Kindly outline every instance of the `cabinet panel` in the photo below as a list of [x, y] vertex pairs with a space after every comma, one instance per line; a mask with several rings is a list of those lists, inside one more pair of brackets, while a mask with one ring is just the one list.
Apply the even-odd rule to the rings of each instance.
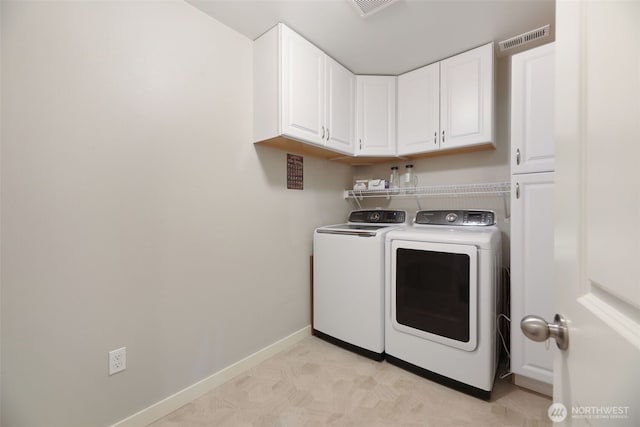
[[438, 135], [440, 123], [440, 65], [436, 63], [402, 75], [398, 77], [398, 155], [412, 154], [433, 151], [440, 148]]
[[322, 137], [322, 128], [324, 124], [324, 76], [325, 54], [307, 41], [286, 27], [282, 26], [282, 129], [283, 134], [317, 144], [324, 145], [324, 141]]
[[279, 86], [280, 76], [279, 52], [280, 48], [280, 33], [277, 25], [254, 41], [253, 58], [253, 98], [254, 142], [266, 140], [281, 134], [280, 127], [280, 90]]
[[512, 173], [522, 173], [550, 171], [554, 170], [554, 90], [555, 72], [554, 68], [555, 56], [554, 44], [549, 44], [512, 56], [511, 144], [512, 156]]
[[325, 123], [326, 141], [326, 146], [353, 156], [354, 152], [355, 126], [355, 76], [347, 69], [328, 56], [326, 59], [326, 86], [327, 90], [326, 97], [326, 119]]
[[489, 143], [493, 143], [494, 88], [493, 43], [491, 43], [442, 61], [440, 68], [440, 83], [441, 87], [440, 110], [440, 141], [442, 149]]
[[553, 358], [556, 347], [552, 342], [548, 349], [544, 343], [535, 342], [526, 338], [520, 330], [519, 323], [524, 316], [531, 314], [539, 315], [546, 319], [553, 319], [554, 311], [553, 305], [554, 233], [554, 172], [512, 175], [511, 253], [511, 370], [515, 373], [540, 381], [551, 384], [553, 380]]
[[395, 154], [396, 114], [396, 76], [357, 76], [357, 125], [356, 154], [374, 156], [390, 156]]

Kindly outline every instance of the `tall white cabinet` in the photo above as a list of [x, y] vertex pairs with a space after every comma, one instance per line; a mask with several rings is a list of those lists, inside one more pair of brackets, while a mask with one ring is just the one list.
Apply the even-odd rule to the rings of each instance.
[[553, 358], [556, 346], [531, 341], [524, 336], [520, 328], [520, 319], [532, 313], [552, 320], [554, 313], [553, 308], [554, 178], [554, 44], [548, 44], [513, 56], [512, 61], [511, 112], [511, 185], [512, 189], [511, 242], [511, 367], [516, 384], [547, 394], [551, 394], [553, 378]]
[[512, 100], [511, 135], [512, 173], [531, 173], [554, 170], [555, 145], [553, 136], [554, 130], [554, 44], [552, 43], [513, 56], [512, 63]]

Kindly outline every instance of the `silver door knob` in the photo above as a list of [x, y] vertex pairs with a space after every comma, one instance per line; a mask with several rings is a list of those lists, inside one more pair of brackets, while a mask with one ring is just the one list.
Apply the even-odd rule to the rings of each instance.
[[554, 338], [559, 349], [564, 350], [568, 349], [569, 343], [569, 332], [565, 318], [559, 314], [555, 314], [553, 323], [547, 323], [542, 317], [530, 315], [523, 318], [520, 323], [521, 330], [528, 338], [534, 341], [541, 342], [545, 341], [550, 338]]

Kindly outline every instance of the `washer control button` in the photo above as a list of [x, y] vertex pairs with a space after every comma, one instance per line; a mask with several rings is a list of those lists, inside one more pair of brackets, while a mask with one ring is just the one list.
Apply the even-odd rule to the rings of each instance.
[[458, 216], [457, 214], [453, 213], [448, 213], [445, 218], [447, 222], [454, 222], [457, 220]]

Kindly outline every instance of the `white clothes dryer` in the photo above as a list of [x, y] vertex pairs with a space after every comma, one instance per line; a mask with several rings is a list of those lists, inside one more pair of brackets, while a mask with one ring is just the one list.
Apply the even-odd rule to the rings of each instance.
[[501, 234], [495, 223], [494, 211], [417, 211], [414, 226], [386, 233], [385, 326], [385, 353], [389, 362], [428, 378], [481, 398], [489, 399], [494, 382], [497, 362], [496, 333], [496, 299], [499, 286], [501, 263]]

